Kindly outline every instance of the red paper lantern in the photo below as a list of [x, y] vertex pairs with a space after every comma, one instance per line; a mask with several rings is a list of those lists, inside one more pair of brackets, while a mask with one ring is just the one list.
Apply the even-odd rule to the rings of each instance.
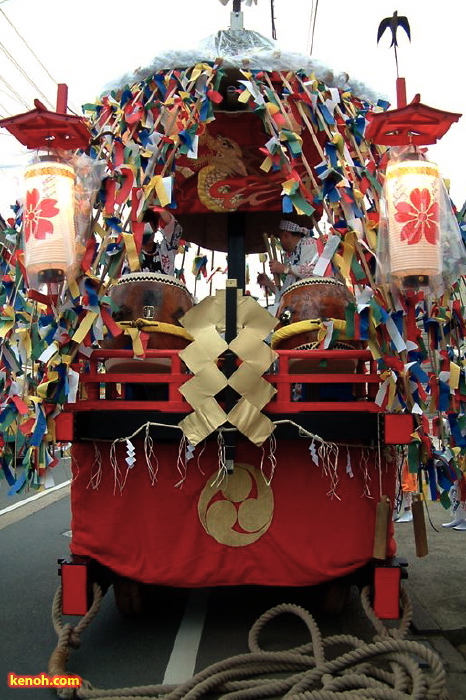
[[440, 274], [441, 266], [439, 224], [440, 179], [438, 169], [435, 163], [419, 160], [406, 160], [388, 164], [387, 168], [385, 193], [387, 209], [390, 262], [392, 276], [402, 279], [413, 277], [421, 284], [427, 284], [429, 279]]
[[74, 197], [75, 175], [73, 168], [68, 165], [52, 160], [46, 160], [27, 166], [24, 176], [24, 204], [23, 227], [25, 254], [25, 264], [30, 286], [37, 289], [44, 283], [57, 283], [69, 276], [77, 263], [75, 221], [74, 223]]

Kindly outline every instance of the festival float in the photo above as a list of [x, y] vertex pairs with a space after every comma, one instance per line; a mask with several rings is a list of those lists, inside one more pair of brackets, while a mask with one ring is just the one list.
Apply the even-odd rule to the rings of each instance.
[[[145, 585], [188, 587], [251, 585], [336, 587], [343, 597], [350, 584], [369, 585], [372, 606], [380, 619], [399, 617], [401, 564], [396, 555], [392, 517], [399, 505], [403, 469], [414, 477], [413, 516], [418, 556], [427, 554], [423, 501], [429, 497], [450, 508], [450, 489], [463, 481], [465, 438], [463, 343], [465, 329], [462, 290], [466, 261], [458, 213], [427, 150], [460, 116], [422, 105], [418, 96], [407, 105], [401, 78], [396, 110], [347, 75], [337, 76], [310, 57], [282, 52], [276, 42], [243, 28], [240, 2], [234, 0], [230, 27], [205, 41], [197, 51], [159, 55], [152, 65], [84, 107], [83, 118], [66, 114], [66, 89], [60, 88], [56, 113], [37, 102], [35, 110], [0, 122], [32, 151], [22, 198], [3, 233], [1, 305], [2, 472], [9, 492], [44, 488], [53, 478], [55, 444], [70, 443], [73, 475], [71, 487], [72, 536], [70, 557], [60, 562], [62, 614], [85, 615], [96, 587], [114, 587], [117, 606], [124, 612], [139, 611]], [[313, 276], [296, 282], [281, 293], [275, 315], [248, 291], [246, 259], [255, 254], [261, 263], [278, 253], [274, 237], [284, 216], [313, 231], [318, 253]], [[184, 230], [174, 276], [140, 271], [145, 212], [171, 212]], [[192, 284], [210, 258], [206, 251], [226, 254], [227, 274], [223, 287], [195, 299]], [[198, 251], [191, 276], [184, 264], [189, 248]]]

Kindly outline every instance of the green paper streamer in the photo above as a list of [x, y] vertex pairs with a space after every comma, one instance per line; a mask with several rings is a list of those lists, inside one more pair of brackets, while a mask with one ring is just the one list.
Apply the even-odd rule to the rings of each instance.
[[440, 499], [439, 499], [443, 507], [447, 510], [451, 508], [451, 501], [449, 497], [448, 491], [444, 490], [440, 495]]
[[354, 302], [349, 302], [345, 310], [346, 332], [346, 336], [349, 338], [354, 338], [354, 316], [356, 312], [356, 306]]
[[419, 442], [413, 442], [408, 445], [408, 467], [409, 473], [418, 474], [420, 460], [419, 459]]

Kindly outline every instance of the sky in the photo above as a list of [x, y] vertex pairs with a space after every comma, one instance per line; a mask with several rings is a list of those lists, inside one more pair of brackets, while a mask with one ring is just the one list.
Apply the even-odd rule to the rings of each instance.
[[[201, 40], [229, 26], [233, 0], [224, 5], [218, 0], [135, 0], [125, 3], [106, 0], [0, 0], [0, 117], [6, 117], [32, 109], [35, 97], [54, 110], [56, 103], [57, 83], [67, 83], [69, 109], [79, 114], [81, 105], [95, 100], [109, 84], [137, 68], [147, 66], [153, 57], [170, 48], [192, 48]], [[343, 71], [387, 98], [395, 108], [396, 64], [388, 30], [377, 45], [377, 31], [380, 21], [395, 12], [408, 18], [411, 29], [411, 43], [402, 29], [398, 31], [399, 75], [406, 79], [408, 103], [419, 92], [422, 102], [436, 108], [461, 113], [466, 112], [464, 64], [464, 32], [466, 6], [456, 0], [444, 0], [434, 5], [422, 0], [274, 0], [277, 41], [283, 48], [309, 55], [312, 41], [311, 56], [338, 72]], [[466, 113], [436, 146], [429, 147], [428, 156], [439, 164], [442, 176], [450, 181], [452, 200], [461, 208], [466, 198], [466, 182], [463, 174], [466, 152]], [[9, 206], [16, 197], [20, 175], [18, 164], [25, 161], [25, 148], [0, 128], [0, 214], [9, 217]], [[243, 0], [244, 26], [271, 37], [271, 0], [259, 0], [249, 8]]]

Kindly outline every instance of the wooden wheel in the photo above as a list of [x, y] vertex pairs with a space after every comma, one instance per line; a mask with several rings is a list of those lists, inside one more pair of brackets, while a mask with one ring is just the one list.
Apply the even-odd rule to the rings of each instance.
[[137, 581], [123, 577], [116, 577], [113, 582], [114, 593], [116, 606], [120, 614], [126, 617], [132, 617], [141, 615], [144, 611], [144, 605], [143, 584]]
[[323, 583], [319, 593], [319, 608], [322, 613], [329, 615], [339, 615], [344, 611], [349, 601], [351, 587], [348, 581], [344, 580], [336, 580]]

